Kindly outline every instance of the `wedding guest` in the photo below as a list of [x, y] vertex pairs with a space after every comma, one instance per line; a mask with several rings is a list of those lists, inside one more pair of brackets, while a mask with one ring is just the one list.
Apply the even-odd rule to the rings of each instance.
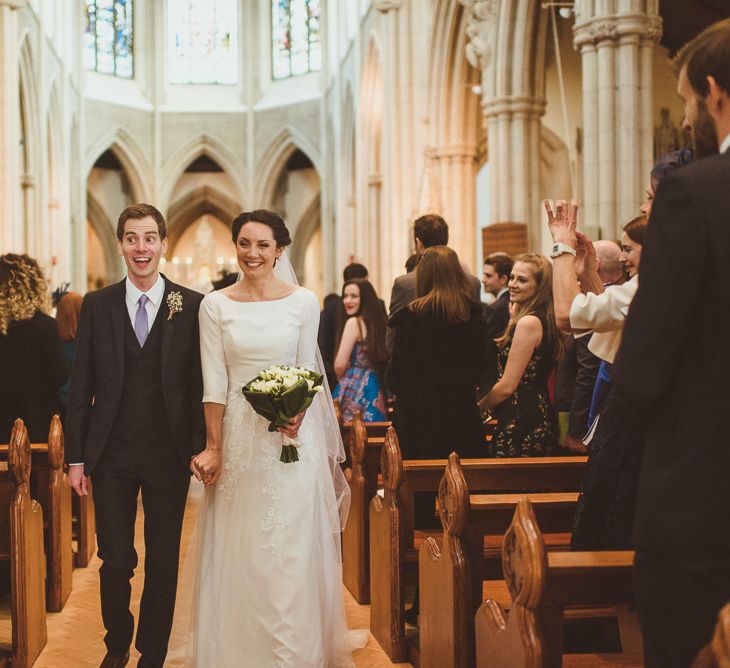
[[[387, 372], [388, 387], [397, 395], [393, 419], [404, 459], [442, 459], [455, 450], [462, 457], [482, 457], [486, 452], [480, 417], [476, 401], [476, 385], [484, 364], [489, 342], [480, 304], [472, 298], [471, 286], [455, 252], [446, 246], [436, 245], [428, 248], [422, 253], [417, 272], [417, 299], [397, 314], [393, 322], [394, 348]], [[415, 517], [418, 527], [430, 527], [436, 524], [434, 512], [435, 495], [418, 493], [416, 497]]]
[[510, 320], [509, 306], [510, 302], [510, 294], [508, 286], [514, 261], [512, 257], [506, 253], [500, 252], [494, 252], [487, 256], [484, 262], [482, 283], [485, 291], [494, 297], [494, 301], [486, 307], [486, 316], [492, 338], [497, 338], [503, 334]]
[[[504, 252], [495, 252], [488, 255], [484, 263], [482, 284], [486, 292], [494, 298], [491, 304], [483, 304], [483, 311], [490, 339], [494, 340], [504, 334], [510, 319], [510, 296], [508, 286], [509, 279], [514, 262], [513, 258]], [[492, 347], [492, 354], [483, 374], [479, 381], [477, 397], [481, 401], [496, 383], [499, 377], [499, 372], [497, 368], [497, 345]]]
[[489, 343], [480, 305], [471, 298], [471, 287], [455, 252], [444, 245], [431, 246], [422, 254], [417, 273], [417, 299], [397, 314], [393, 324], [395, 343], [387, 374], [389, 386], [397, 396], [394, 420], [404, 458], [445, 458], [454, 450], [464, 457], [484, 457], [485, 449], [475, 391]]
[[498, 361], [499, 380], [479, 404], [484, 411], [491, 411], [498, 421], [490, 447], [492, 455], [498, 457], [543, 456], [552, 454], [558, 442], [558, 427], [557, 416], [548, 396], [548, 380], [558, 360], [562, 345], [561, 336], [556, 325], [552, 296], [552, 276], [550, 262], [540, 254], [526, 254], [517, 258], [511, 272], [509, 286], [512, 314], [506, 330], [496, 341], [499, 346]]
[[691, 128], [697, 147], [720, 144], [720, 154], [700, 159], [668, 176], [656, 192], [641, 269], [641, 284], [630, 311], [621, 348], [612, 373], [616, 389], [648, 428], [640, 476], [634, 534], [636, 550], [634, 584], [647, 668], [683, 668], [691, 664], [699, 649], [710, 640], [719, 610], [730, 600], [730, 443], [727, 399], [730, 394], [730, 320], [727, 316], [730, 297], [727, 268], [730, 239], [730, 20], [724, 20], [706, 29], [677, 55], [679, 78], [677, 89], [685, 108], [684, 128]]
[[[337, 375], [334, 370], [334, 363], [337, 350], [337, 344], [346, 316], [341, 296], [333, 293], [327, 296], [321, 312], [318, 333], [318, 343], [325, 367], [330, 388], [333, 390], [337, 384]], [[368, 270], [366, 266], [360, 263], [352, 262], [343, 269], [343, 285], [353, 279], [360, 279], [369, 280]], [[378, 297], [377, 301], [385, 319], [387, 319], [387, 313], [384, 301]]]
[[318, 329], [318, 345], [322, 356], [327, 379], [330, 388], [334, 389], [337, 384], [337, 375], [334, 370], [334, 361], [336, 350], [338, 332], [341, 328], [344, 319], [342, 299], [339, 294], [331, 293], [324, 298]]
[[[570, 402], [567, 430], [563, 447], [575, 453], [584, 454], [588, 451], [582, 440], [593, 421], [592, 417], [597, 392], [602, 393], [607, 392], [607, 375], [604, 362], [590, 351], [588, 347], [591, 337], [590, 332], [576, 334], [572, 344], [576, 367], [575, 376], [572, 383], [573, 390]], [[621, 248], [618, 243], [608, 240], [599, 240], [594, 242], [596, 254], [598, 275], [604, 287], [623, 283], [625, 278], [623, 265], [620, 260]]]
[[[389, 313], [388, 316], [389, 326], [387, 334], [387, 345], [388, 351], [392, 350], [394, 343], [394, 334], [391, 325], [398, 314], [406, 308], [418, 297], [417, 288], [417, 279], [418, 267], [413, 271], [396, 277], [392, 287]], [[413, 231], [416, 254], [421, 256], [427, 248], [437, 245], [447, 245], [449, 236], [447, 223], [442, 217], [436, 214], [427, 214], [416, 219]], [[461, 265], [466, 275], [470, 296], [474, 301], [479, 302], [480, 294], [480, 284], [478, 278], [470, 274], [468, 267]]]
[[[83, 297], [75, 292], [63, 292], [57, 297], [56, 308], [56, 320], [61, 340], [63, 344], [63, 352], [67, 365], [72, 368], [75, 355], [77, 329]], [[67, 404], [70, 382], [68, 380], [59, 391], [59, 398], [65, 411]]]
[[[637, 288], [641, 255], [648, 224], [645, 216], [640, 216], [623, 227], [621, 260], [630, 278], [626, 283], [605, 288], [598, 274], [595, 249], [588, 236], [576, 231], [577, 204], [557, 201], [554, 215], [549, 203], [545, 202], [550, 230], [554, 240], [554, 285], [556, 312], [559, 322], [567, 321], [574, 332], [593, 331], [588, 349], [602, 360], [612, 363], [620, 344], [623, 326]], [[616, 549], [630, 549], [639, 464], [644, 434], [644, 425], [635, 419], [631, 410], [613, 390], [609, 390], [602, 411], [583, 442], [589, 447], [588, 464], [578, 505], [572, 537], [572, 547], [577, 550]], [[581, 274], [579, 285], [576, 264]]]
[[333, 398], [339, 399], [343, 420], [347, 422], [351, 421], [356, 410], [360, 410], [366, 422], [385, 421], [387, 413], [381, 379], [387, 358], [385, 346], [386, 326], [385, 314], [379, 304], [377, 295], [371, 283], [364, 279], [351, 279], [344, 284], [342, 300], [347, 319], [343, 324], [334, 365], [334, 369], [339, 379]]
[[36, 260], [27, 255], [5, 254], [0, 256], [0, 442], [7, 442], [15, 419], [20, 418], [25, 422], [31, 441], [46, 441], [52, 416], [60, 409], [58, 390], [66, 381], [69, 375], [69, 368], [65, 360], [56, 321], [47, 313], [50, 309], [50, 298], [45, 277]]
[[410, 273], [415, 270], [418, 264], [420, 257], [418, 253], [413, 253], [406, 261], [405, 266], [406, 274]]
[[691, 148], [686, 147], [679, 150], [673, 151], [661, 157], [655, 164], [650, 173], [650, 179], [645, 190], [646, 197], [644, 202], [640, 208], [640, 212], [648, 219], [650, 218], [653, 201], [659, 184], [665, 177], [673, 172], [680, 167], [692, 162], [694, 158], [694, 154]]

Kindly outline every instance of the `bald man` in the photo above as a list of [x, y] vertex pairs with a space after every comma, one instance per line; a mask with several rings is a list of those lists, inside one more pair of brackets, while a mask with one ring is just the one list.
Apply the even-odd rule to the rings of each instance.
[[[575, 337], [574, 346], [576, 372], [571, 403], [567, 434], [565, 440], [565, 448], [576, 453], [584, 453], [588, 450], [581, 441], [588, 428], [589, 414], [595, 385], [601, 360], [587, 349], [591, 337], [589, 333]], [[604, 287], [623, 283], [625, 279], [624, 270], [620, 262], [621, 247], [615, 242], [606, 239], [593, 242], [598, 262], [598, 275]]]
[[623, 283], [625, 279], [625, 273], [620, 261], [621, 248], [616, 242], [608, 240], [598, 240], [593, 243], [598, 261], [598, 273], [604, 287]]

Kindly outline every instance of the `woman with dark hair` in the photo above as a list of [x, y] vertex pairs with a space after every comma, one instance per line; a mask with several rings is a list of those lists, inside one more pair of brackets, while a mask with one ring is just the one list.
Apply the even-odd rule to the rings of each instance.
[[45, 278], [36, 260], [27, 255], [5, 254], [0, 257], [0, 442], [8, 440], [15, 418], [24, 419], [31, 441], [46, 442], [51, 418], [60, 408], [57, 391], [69, 377], [69, 368], [65, 361], [56, 321], [46, 313], [50, 310], [50, 299]]
[[385, 341], [387, 324], [384, 311], [371, 283], [364, 279], [351, 279], [343, 285], [342, 301], [347, 318], [340, 333], [334, 367], [339, 380], [333, 396], [340, 401], [343, 421], [351, 421], [357, 409], [361, 410], [365, 422], [385, 421], [387, 416], [385, 401], [379, 374], [387, 361]]
[[254, 666], [352, 666], [351, 648], [347, 632], [342, 595], [339, 550], [347, 486], [339, 464], [344, 458], [330, 394], [319, 392], [308, 410], [277, 430], [299, 441], [298, 462], [281, 462], [282, 434], [268, 431], [269, 421], [256, 413], [241, 392], [244, 385], [273, 364], [317, 368], [318, 299], [312, 292], [297, 285], [283, 250], [292, 242], [284, 221], [275, 212], [260, 210], [242, 214], [232, 222], [232, 235], [242, 279], [223, 290], [211, 292], [202, 300], [199, 316], [207, 448], [194, 458], [194, 465], [207, 488], [200, 514], [198, 573], [193, 665], [236, 668], [243, 663]]
[[693, 161], [694, 157], [692, 149], [686, 147], [679, 150], [673, 151], [663, 156], [657, 160], [650, 173], [650, 178], [645, 190], [646, 197], [644, 203], [640, 206], [640, 211], [647, 219], [650, 218], [651, 209], [657, 188], [663, 178], [682, 166], [686, 165]]
[[[63, 292], [57, 297], [56, 308], [56, 320], [61, 340], [63, 344], [63, 355], [70, 369], [73, 365], [76, 346], [76, 336], [83, 297], [76, 292]], [[68, 394], [70, 385], [70, 379], [59, 391], [59, 398], [64, 409], [67, 405]]]
[[551, 264], [544, 256], [537, 254], [525, 254], [516, 259], [508, 283], [512, 314], [506, 330], [496, 341], [500, 348], [497, 360], [500, 378], [489, 393], [479, 403], [484, 411], [492, 411], [498, 421], [491, 445], [491, 454], [498, 457], [549, 456], [556, 447], [559, 433], [557, 414], [548, 397], [548, 380], [555, 366], [562, 347], [562, 340], [555, 319], [552, 295], [552, 277]]
[[454, 450], [464, 457], [480, 457], [486, 454], [480, 416], [476, 401], [476, 386], [486, 361], [490, 343], [480, 305], [469, 298], [470, 286], [456, 253], [446, 246], [431, 246], [423, 253], [417, 269], [417, 299], [394, 318], [395, 343], [387, 374], [388, 387], [397, 395], [394, 421], [404, 458], [427, 459], [446, 458]]

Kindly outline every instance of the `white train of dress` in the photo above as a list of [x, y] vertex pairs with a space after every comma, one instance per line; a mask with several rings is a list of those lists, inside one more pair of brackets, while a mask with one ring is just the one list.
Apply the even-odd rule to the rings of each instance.
[[193, 664], [199, 668], [281, 667], [302, 668], [352, 666], [351, 647], [346, 628], [342, 587], [339, 534], [333, 533], [332, 510], [336, 505], [324, 444], [319, 442], [312, 415], [306, 414], [300, 430], [299, 462], [280, 463], [281, 434], [267, 432], [268, 421], [256, 414], [241, 393], [242, 386], [273, 363], [314, 367], [319, 310], [317, 296], [302, 287], [281, 300], [262, 302], [237, 302], [218, 292], [207, 295], [201, 305], [200, 326], [205, 401], [225, 404], [222, 438], [222, 474], [215, 488], [207, 488], [200, 512], [198, 532], [199, 545], [194, 630]]

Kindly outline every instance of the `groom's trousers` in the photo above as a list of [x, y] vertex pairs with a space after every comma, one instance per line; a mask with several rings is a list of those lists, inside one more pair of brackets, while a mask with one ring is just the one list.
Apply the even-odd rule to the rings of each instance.
[[142, 655], [140, 666], [162, 668], [166, 654], [173, 618], [177, 581], [181, 530], [190, 477], [170, 446], [138, 442], [133, 445], [129, 443], [110, 443], [92, 476], [99, 556], [103, 563], [100, 569], [100, 586], [102, 617], [106, 630], [105, 643], [109, 652], [123, 655], [131, 645], [134, 631], [134, 619], [130, 610], [131, 580], [138, 561], [134, 543], [137, 502], [140, 491], [144, 510], [145, 582], [140, 604], [138, 627], [135, 645]]

